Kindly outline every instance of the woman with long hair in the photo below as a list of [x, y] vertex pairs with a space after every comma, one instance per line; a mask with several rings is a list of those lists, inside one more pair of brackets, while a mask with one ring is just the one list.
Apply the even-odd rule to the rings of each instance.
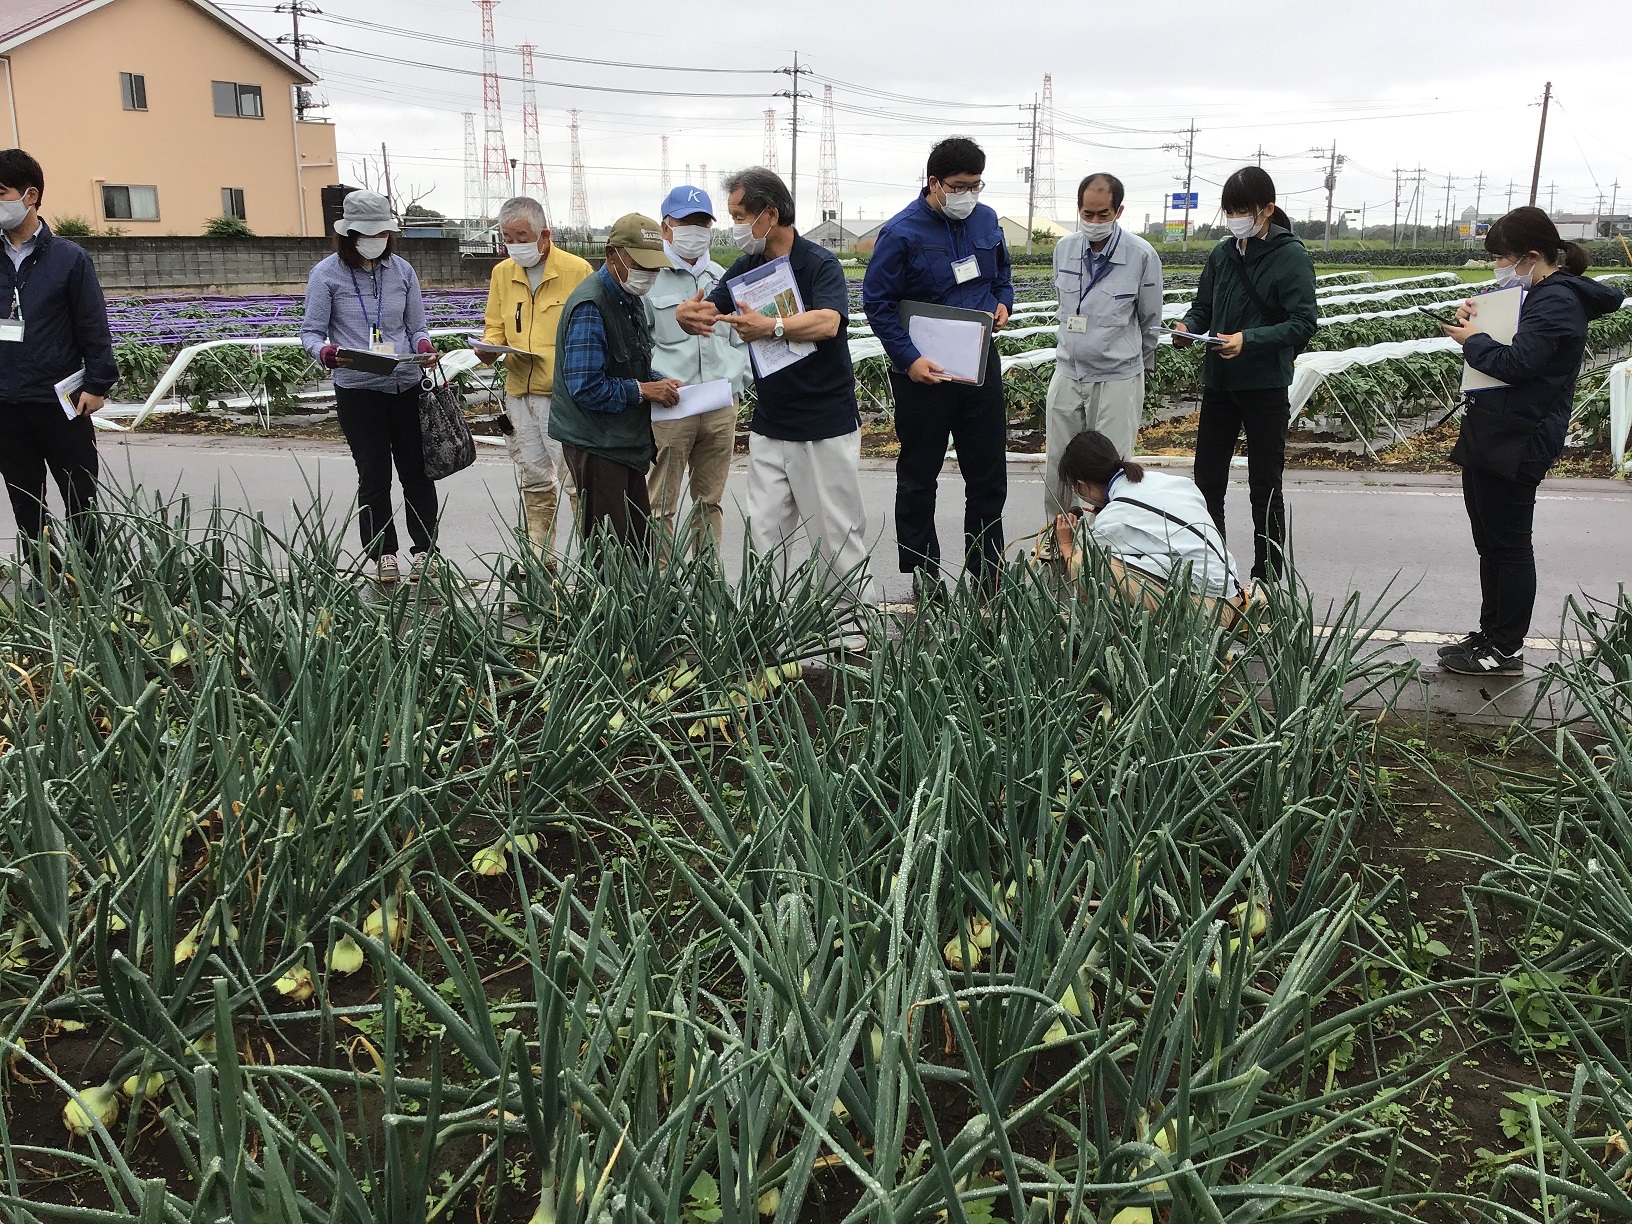
[[[1279, 578], [1285, 539], [1282, 485], [1294, 359], [1317, 330], [1317, 315], [1313, 264], [1301, 241], [1293, 235], [1289, 218], [1276, 204], [1275, 183], [1262, 168], [1251, 166], [1235, 171], [1223, 185], [1221, 201], [1230, 235], [1215, 245], [1203, 269], [1194, 302], [1176, 330], [1212, 336], [1204, 362], [1204, 385], [1193, 472], [1221, 535], [1225, 530], [1225, 501], [1231, 460], [1242, 433], [1246, 436], [1249, 492], [1254, 526], [1254, 580]], [[1183, 348], [1194, 342], [1181, 336], [1174, 344]]]
[[1521, 675], [1524, 669], [1523, 644], [1530, 625], [1537, 587], [1532, 530], [1537, 487], [1563, 450], [1590, 321], [1621, 307], [1624, 293], [1584, 276], [1589, 260], [1583, 247], [1563, 240], [1552, 220], [1539, 208], [1524, 205], [1491, 224], [1484, 245], [1493, 258], [1496, 286], [1525, 290], [1513, 343], [1505, 345], [1478, 330], [1479, 299], [1469, 299], [1457, 311], [1458, 324], [1443, 330], [1462, 345], [1467, 365], [1504, 385], [1471, 391], [1452, 460], [1461, 466], [1464, 499], [1479, 560], [1481, 600], [1479, 628], [1439, 653], [1444, 670], [1471, 675]]
[[[309, 275], [301, 337], [308, 354], [333, 373], [338, 421], [357, 465], [360, 531], [364, 548], [382, 584], [398, 579], [398, 544], [391, 499], [393, 463], [402, 486], [413, 558], [410, 579], [422, 577], [435, 536], [438, 505], [435, 484], [424, 472], [419, 406], [420, 370], [440, 360], [428, 333], [420, 285], [411, 265], [395, 253], [398, 225], [388, 200], [379, 193], [357, 190], [344, 197], [342, 218], [335, 222], [334, 253], [319, 262]], [[355, 367], [342, 350], [404, 358], [388, 373], [371, 373]]]

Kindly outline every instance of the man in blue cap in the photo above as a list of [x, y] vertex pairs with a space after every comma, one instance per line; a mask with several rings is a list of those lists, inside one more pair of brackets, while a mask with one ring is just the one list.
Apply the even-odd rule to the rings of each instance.
[[718, 322], [706, 336], [689, 333], [676, 321], [677, 306], [699, 295], [709, 296], [726, 273], [710, 256], [715, 218], [709, 195], [699, 187], [684, 184], [671, 190], [661, 204], [663, 244], [673, 266], [659, 271], [656, 284], [642, 301], [653, 338], [652, 366], [655, 377], [675, 379], [687, 386], [724, 382], [730, 385], [732, 403], [694, 415], [651, 423], [657, 456], [646, 481], [655, 526], [671, 538], [677, 533], [680, 496], [688, 478], [694, 518], [690, 548], [697, 553], [711, 534], [716, 550], [723, 544], [722, 501], [735, 443], [738, 401], [752, 377], [747, 347], [730, 326]]

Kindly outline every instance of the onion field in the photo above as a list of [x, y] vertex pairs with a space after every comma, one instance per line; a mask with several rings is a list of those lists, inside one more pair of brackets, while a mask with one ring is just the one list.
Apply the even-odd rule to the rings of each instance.
[[[1520, 729], [1476, 793], [1353, 702], [1413, 683], [1415, 664], [1367, 641], [1380, 607], [1316, 610], [1293, 582], [1275, 590], [1263, 630], [1237, 641], [1182, 596], [1147, 612], [1107, 596], [1101, 572], [1068, 586], [1015, 562], [992, 601], [960, 597], [909, 622], [835, 609], [828, 575], [750, 555], [733, 586], [709, 562], [571, 559], [556, 573], [519, 546], [473, 583], [455, 575], [383, 592], [355, 580], [339, 534], [314, 509], [278, 538], [258, 519], [145, 495], [105, 507], [102, 553], [67, 555], [68, 585], [0, 615], [0, 1216], [21, 1223], [397, 1224], [403, 1221], [973, 1221], [1542, 1220], [1626, 1218], [1632, 1100], [1627, 982], [1632, 931], [1632, 601], [1575, 613], [1580, 647], [1550, 674], [1588, 721], [1532, 742]], [[1459, 910], [1431, 914], [1366, 845], [1398, 819], [1400, 758], [1489, 838]], [[1513, 1081], [1512, 1131], [1477, 1135], [1477, 1165], [1445, 1147], [1446, 1068], [1500, 1047], [1513, 1074], [1553, 1077]]]

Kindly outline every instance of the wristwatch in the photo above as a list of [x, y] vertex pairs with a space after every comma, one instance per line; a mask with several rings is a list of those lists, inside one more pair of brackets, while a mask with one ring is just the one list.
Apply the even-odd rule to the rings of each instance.
[[773, 337], [780, 340], [784, 337], [785, 331], [784, 324], [780, 316], [778, 317], [773, 327], [772, 333]]

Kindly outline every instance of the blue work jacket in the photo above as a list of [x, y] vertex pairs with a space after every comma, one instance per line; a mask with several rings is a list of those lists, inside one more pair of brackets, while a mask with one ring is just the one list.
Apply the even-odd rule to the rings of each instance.
[[[1009, 255], [995, 210], [979, 203], [970, 217], [960, 223], [929, 207], [926, 187], [917, 199], [881, 227], [863, 280], [863, 308], [874, 333], [897, 369], [906, 370], [921, 355], [901, 322], [899, 308], [901, 301], [918, 301], [995, 313], [999, 303], [1012, 310], [1014, 300]], [[971, 255], [978, 261], [978, 276], [959, 284], [952, 264]]]

